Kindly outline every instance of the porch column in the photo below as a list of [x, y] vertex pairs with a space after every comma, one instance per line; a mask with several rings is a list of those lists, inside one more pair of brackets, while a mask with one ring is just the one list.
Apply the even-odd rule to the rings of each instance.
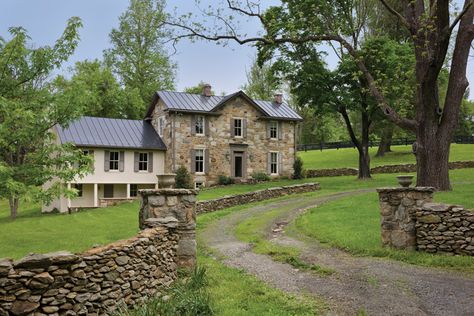
[[[71, 208], [71, 200], [68, 196], [67, 201], [67, 205], [68, 209]], [[67, 189], [70, 190], [71, 190], [71, 183], [67, 183]]]
[[155, 189], [158, 189], [159, 188], [159, 184], [157, 183], [155, 183]]
[[129, 199], [130, 199], [130, 185], [128, 182], [126, 185], [126, 198]]
[[98, 207], [98, 184], [96, 183], [94, 183], [94, 207]]

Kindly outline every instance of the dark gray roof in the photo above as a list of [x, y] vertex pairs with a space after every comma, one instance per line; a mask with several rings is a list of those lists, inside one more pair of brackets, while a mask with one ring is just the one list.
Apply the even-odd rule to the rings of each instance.
[[[242, 91], [237, 92], [226, 96], [212, 96], [208, 97], [198, 94], [193, 94], [181, 92], [161, 91], [157, 92], [158, 97], [162, 99], [168, 109], [179, 111], [202, 112], [212, 112], [217, 108], [223, 105], [227, 101], [236, 96], [241, 95], [245, 97], [257, 107], [266, 117], [279, 119], [292, 120], [302, 120], [302, 117], [286, 103], [278, 104], [271, 101], [258, 100], [254, 100], [250, 98]], [[148, 115], [150, 115], [150, 109]]]
[[91, 147], [122, 148], [141, 149], [166, 150], [166, 146], [151, 124], [147, 121], [139, 120], [115, 119], [84, 116], [70, 123], [68, 127], [64, 128], [60, 126], [56, 127], [61, 143], [72, 143], [78, 146]]

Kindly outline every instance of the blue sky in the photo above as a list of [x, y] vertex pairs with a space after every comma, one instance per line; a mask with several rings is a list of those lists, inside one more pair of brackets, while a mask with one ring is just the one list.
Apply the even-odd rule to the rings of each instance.
[[[72, 16], [79, 16], [83, 21], [84, 25], [80, 32], [81, 36], [81, 41], [75, 53], [70, 59], [66, 66], [71, 66], [77, 61], [88, 59], [101, 58], [103, 50], [110, 46], [108, 35], [111, 29], [118, 26], [118, 17], [124, 12], [128, 5], [128, 0], [0, 0], [0, 36], [7, 37], [9, 26], [24, 26], [28, 31], [34, 44], [38, 46], [47, 44], [52, 45], [64, 29], [67, 19]], [[195, 85], [201, 80], [211, 83], [215, 92], [219, 94], [223, 92], [230, 93], [239, 89], [246, 81], [246, 74], [256, 53], [256, 49], [250, 46], [242, 46], [232, 43], [225, 47], [206, 42], [199, 41], [194, 43], [183, 41], [177, 46], [178, 52], [171, 58], [178, 64], [177, 77], [177, 90], [181, 91], [186, 87]], [[190, 12], [197, 11], [193, 0], [168, 0], [169, 11], [176, 7], [182, 12]], [[258, 23], [255, 19], [242, 22], [242, 31], [253, 35], [258, 29]], [[468, 79], [474, 86], [474, 63], [471, 57], [468, 73]], [[331, 66], [337, 62], [334, 57], [330, 56], [328, 62]], [[470, 88], [472, 92], [470, 98], [474, 99], [474, 88]], [[265, 4], [277, 2], [265, 0]], [[67, 67], [61, 71], [67, 73]], [[221, 3], [221, 1], [210, 1], [209, 2]]]

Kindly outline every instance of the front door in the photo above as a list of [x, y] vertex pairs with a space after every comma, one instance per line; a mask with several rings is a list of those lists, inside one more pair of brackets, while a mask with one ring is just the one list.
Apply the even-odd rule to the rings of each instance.
[[114, 189], [113, 184], [104, 184], [104, 198], [113, 198], [114, 194]]
[[234, 172], [234, 177], [239, 178], [243, 177], [243, 152], [234, 152]]

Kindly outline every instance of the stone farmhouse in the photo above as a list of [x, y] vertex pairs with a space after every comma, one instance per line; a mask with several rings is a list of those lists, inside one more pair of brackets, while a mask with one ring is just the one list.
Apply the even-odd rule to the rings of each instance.
[[301, 116], [282, 100], [282, 94], [275, 94], [275, 99], [271, 101], [253, 100], [242, 91], [225, 96], [212, 95], [210, 85], [205, 85], [202, 94], [162, 91], [157, 91], [143, 120], [133, 120], [83, 117], [73, 122], [66, 128], [58, 126], [55, 130], [61, 143], [71, 142], [94, 157], [94, 170], [91, 174], [64, 185], [78, 189], [78, 197], [72, 200], [62, 197], [43, 207], [43, 212], [49, 212], [56, 209], [63, 213], [75, 208], [99, 207], [106, 206], [120, 201], [136, 198], [138, 189], [157, 188], [157, 175], [175, 172], [181, 166], [185, 166], [191, 174], [195, 188], [217, 184], [220, 175], [231, 177], [237, 181], [246, 182], [256, 172], [266, 173], [272, 177], [291, 176], [296, 152], [297, 123], [302, 120]]

